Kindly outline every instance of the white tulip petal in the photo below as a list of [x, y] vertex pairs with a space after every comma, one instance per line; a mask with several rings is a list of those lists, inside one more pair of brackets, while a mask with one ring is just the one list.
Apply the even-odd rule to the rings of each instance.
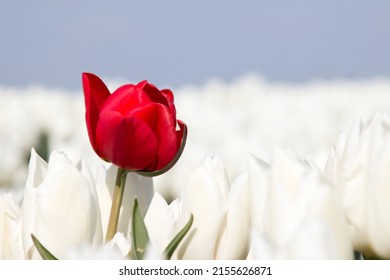
[[390, 210], [389, 205], [388, 198], [390, 194], [388, 183], [390, 179], [388, 170], [390, 166], [390, 153], [389, 118], [387, 114], [377, 113], [369, 120], [366, 123], [359, 119], [355, 122], [342, 148], [338, 151], [336, 146], [336, 160], [339, 164], [335, 167], [336, 171], [331, 175], [339, 188], [342, 192], [342, 204], [346, 214], [355, 250], [362, 251], [367, 255], [390, 256], [390, 243], [387, 237], [390, 233], [390, 223], [387, 217]]
[[367, 226], [368, 236], [373, 249], [378, 256], [386, 259], [390, 258], [390, 241], [388, 237], [390, 236], [390, 221], [389, 217], [390, 209], [390, 203], [389, 201], [390, 195], [390, 126], [388, 116], [377, 114], [374, 117], [371, 123], [371, 133], [372, 137], [371, 150], [371, 161], [369, 179], [370, 177], [370, 184], [367, 188]]
[[[91, 185], [89, 180], [70, 162], [63, 153], [53, 152], [51, 156], [46, 174], [40, 184], [34, 180], [27, 180], [23, 205], [23, 240], [26, 258], [39, 258], [38, 254], [31, 241], [31, 234], [34, 234], [42, 244], [58, 258], [65, 256], [67, 249], [83, 243], [97, 244], [102, 242], [102, 235], [99, 214], [99, 206]], [[29, 175], [36, 179], [35, 169], [32, 168]], [[38, 160], [32, 156], [32, 162], [34, 163]], [[31, 185], [29, 182], [35, 182]]]
[[299, 226], [289, 242], [289, 245], [287, 250], [288, 254], [288, 259], [303, 260], [315, 260], [338, 259], [342, 259], [343, 257], [339, 255], [336, 244], [332, 241], [334, 237], [325, 223], [324, 223], [319, 220], [308, 220]]
[[267, 211], [267, 205], [269, 202], [269, 188], [270, 184], [269, 165], [260, 159], [258, 159], [254, 156], [250, 156], [248, 164], [248, 177], [250, 189], [251, 221], [252, 224], [255, 229], [260, 232], [264, 232], [266, 227], [267, 222], [266, 220], [267, 216], [265, 212]]
[[225, 205], [224, 196], [221, 191], [226, 188], [221, 185], [221, 180], [217, 179], [214, 171], [209, 169], [209, 165], [205, 164], [200, 167], [191, 174], [183, 198], [183, 213], [182, 218], [186, 221], [192, 213], [194, 216], [194, 223], [177, 250], [178, 259], [214, 259], [216, 256], [216, 247], [219, 239], [222, 233], [223, 227], [226, 222], [226, 214], [227, 210]]
[[266, 213], [268, 217], [266, 231], [271, 242], [275, 246], [278, 258], [281, 257], [289, 258], [290, 249], [292, 237], [299, 231], [302, 224], [309, 220], [315, 220], [320, 219], [327, 223], [327, 230], [330, 231], [332, 238], [329, 240], [337, 250], [338, 257], [347, 259], [352, 257], [352, 248], [348, 236], [346, 226], [346, 222], [341, 209], [338, 194], [331, 184], [330, 180], [320, 173], [319, 169], [312, 163], [300, 160], [293, 155], [291, 151], [276, 150], [273, 160], [270, 166], [270, 175], [269, 202], [268, 209]]
[[220, 188], [220, 191], [225, 201], [227, 201], [228, 197], [229, 189], [230, 184], [223, 164], [220, 158], [212, 155], [207, 157], [204, 163], [204, 166], [207, 171], [214, 176], [215, 180], [217, 181]]
[[250, 224], [250, 200], [248, 178], [247, 174], [241, 174], [233, 183], [229, 195], [228, 207], [226, 225], [224, 233], [220, 240], [216, 259], [245, 259], [248, 253]]
[[289, 239], [296, 229], [296, 227], [300, 220], [303, 205], [300, 205], [298, 201], [299, 197], [299, 189], [302, 177], [305, 172], [304, 169], [289, 153], [282, 150], [276, 150], [273, 159], [270, 170], [271, 182], [269, 200], [268, 224], [267, 229], [271, 233], [272, 242], [278, 246], [285, 246]]
[[147, 247], [146, 248], [145, 253], [143, 259], [146, 260], [166, 260], [166, 259], [160, 250], [160, 249], [155, 246], [154, 245], [153, 243], [149, 243]]
[[104, 245], [102, 243], [97, 246], [90, 247], [90, 244], [81, 244], [69, 249], [65, 259], [82, 260], [119, 260], [128, 259], [128, 255], [131, 247], [130, 242], [124, 237], [122, 233], [116, 233], [111, 241]]
[[[108, 225], [109, 218], [111, 209], [112, 199], [114, 186], [116, 178], [117, 169], [115, 166], [111, 165], [107, 168], [101, 164], [98, 168], [101, 171], [97, 173], [99, 177], [95, 179], [96, 183], [96, 187], [99, 204], [100, 208], [100, 212], [102, 228], [105, 237], [106, 232]], [[127, 203], [126, 199], [122, 204]], [[128, 225], [123, 228], [127, 229]]]
[[0, 237], [0, 259], [23, 259], [24, 257], [21, 234], [21, 210], [15, 201], [11, 193], [0, 194]]
[[127, 258], [130, 252], [131, 248], [131, 244], [128, 239], [126, 239], [122, 232], [117, 232], [114, 236], [112, 240], [105, 245], [105, 249], [107, 250], [119, 252], [121, 258]]
[[159, 193], [155, 193], [147, 213], [145, 217], [145, 224], [147, 228], [150, 240], [150, 241], [156, 249], [160, 250], [160, 253], [164, 251], [164, 250], [179, 231], [180, 230], [177, 225], [178, 221], [179, 207], [176, 199], [169, 206], [163, 197]]
[[265, 236], [265, 235], [260, 233], [257, 231], [252, 231], [251, 234], [251, 243], [250, 248], [247, 259], [250, 260], [263, 260], [278, 259], [277, 253], [275, 248]]

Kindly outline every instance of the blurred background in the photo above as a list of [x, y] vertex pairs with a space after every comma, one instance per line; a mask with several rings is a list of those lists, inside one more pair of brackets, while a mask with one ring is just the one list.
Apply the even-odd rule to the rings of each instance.
[[309, 157], [322, 168], [331, 145], [336, 145], [338, 133], [347, 131], [357, 117], [367, 119], [377, 111], [390, 111], [390, 0], [264, 1], [257, 0], [237, 1], [228, 0], [168, 1], [139, 1], [119, 0], [110, 2], [98, 0], [66, 1], [2, 1], [0, 8], [0, 187], [24, 186], [30, 150], [33, 146], [46, 159], [53, 149], [65, 151], [75, 162], [83, 157], [89, 159], [92, 171], [101, 162], [90, 148], [84, 121], [84, 103], [81, 88], [81, 72], [92, 72], [103, 78], [111, 90], [126, 82], [137, 82], [146, 78], [160, 88], [169, 87], [175, 92], [178, 117], [189, 125], [188, 144], [182, 158], [172, 171], [156, 180], [157, 186], [161, 192], [174, 197], [186, 181], [191, 171], [199, 165], [207, 154], [214, 153], [224, 160], [229, 177], [233, 180], [237, 174], [245, 169], [248, 155], [253, 154], [267, 161], [271, 158], [275, 147], [290, 148], [301, 157]]
[[353, 79], [390, 75], [390, 2], [386, 0], [321, 0], [317, 1], [301, 0], [292, 1], [284, 0], [267, 1], [257, 0], [238, 1], [230, 0], [214, 0], [182, 1], [178, 0], [154, 1], [117, 0], [109, 3], [101, 0], [61, 1], [42, 0], [30, 1], [2, 1], [0, 3], [0, 84], [8, 86], [23, 86], [35, 84], [76, 90], [80, 88], [80, 73], [86, 71], [95, 73], [106, 78], [131, 80], [135, 81], [147, 79], [161, 86], [179, 86], [189, 84], [202, 84], [215, 77], [227, 82], [248, 73], [259, 73], [268, 81], [299, 82], [315, 79]]

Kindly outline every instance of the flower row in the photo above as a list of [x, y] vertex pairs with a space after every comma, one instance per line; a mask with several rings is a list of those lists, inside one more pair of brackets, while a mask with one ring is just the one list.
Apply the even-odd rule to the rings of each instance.
[[32, 150], [27, 180], [21, 204], [12, 192], [0, 194], [0, 259], [33, 259], [40, 258], [31, 238], [32, 233], [55, 255], [61, 259], [102, 258], [127, 258], [131, 247], [131, 221], [134, 198], [138, 198], [150, 239], [145, 258], [161, 258], [163, 250], [193, 213], [194, 219], [192, 227], [173, 255], [174, 259], [352, 259], [354, 250], [362, 252], [366, 258], [390, 258], [390, 220], [388, 216], [390, 204], [390, 179], [387, 171], [390, 167], [390, 120], [388, 115], [377, 113], [368, 121], [357, 120], [348, 134], [341, 135], [338, 143], [331, 151], [324, 170], [313, 163], [299, 158], [289, 150], [276, 149], [269, 163], [250, 155], [245, 165], [245, 170], [230, 183], [221, 159], [209, 155], [202, 165], [192, 171], [178, 198], [168, 203], [154, 188], [152, 179], [143, 177], [133, 173], [128, 174], [124, 196], [117, 234], [110, 243], [104, 243], [104, 233], [107, 225], [116, 171], [115, 167], [100, 166], [92, 172], [84, 160], [74, 165], [63, 152], [53, 152], [47, 164]]

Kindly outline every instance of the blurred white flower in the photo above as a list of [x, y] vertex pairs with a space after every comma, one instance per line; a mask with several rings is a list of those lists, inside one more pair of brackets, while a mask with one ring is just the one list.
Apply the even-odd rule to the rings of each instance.
[[372, 118], [365, 122], [359, 119], [354, 123], [348, 135], [341, 135], [337, 145], [331, 152], [326, 167], [326, 171], [333, 179], [339, 188], [342, 195], [342, 205], [346, 213], [349, 224], [349, 230], [356, 250], [361, 251], [367, 255], [385, 258], [390, 258], [390, 220], [389, 216], [390, 210], [390, 119], [386, 113], [376, 113]]
[[25, 257], [31, 259], [40, 258], [38, 253], [32, 242], [31, 235], [34, 234], [43, 245], [58, 258], [65, 258], [67, 251], [82, 244], [89, 244], [93, 246], [102, 243], [102, 232], [99, 206], [95, 188], [89, 169], [82, 160], [77, 166], [72, 164], [65, 154], [57, 152], [51, 154], [48, 164], [44, 161], [32, 150], [27, 181], [25, 189], [22, 208], [23, 220], [23, 228], [22, 233]]
[[0, 105], [0, 153], [2, 156], [0, 163], [0, 187], [5, 186], [23, 186], [26, 180], [28, 159], [32, 147], [38, 148], [40, 139], [42, 135], [48, 136], [48, 147], [62, 150], [66, 150], [68, 155], [72, 155], [76, 157], [81, 153], [85, 154], [86, 148], [89, 143], [85, 127], [83, 115], [85, 109], [82, 96], [73, 94], [69, 92], [33, 86], [23, 89], [5, 89], [0, 87], [0, 96], [2, 101]]
[[[290, 151], [276, 149], [270, 165], [252, 158], [250, 164], [249, 173], [252, 203], [252, 224], [256, 233], [264, 235], [276, 253], [285, 257], [304, 258], [325, 258], [348, 259], [352, 257], [352, 248], [348, 237], [345, 218], [341, 209], [338, 196], [334, 188], [315, 166], [299, 159]], [[329, 248], [324, 252], [315, 249]], [[313, 247], [313, 240], [319, 243]]]
[[21, 210], [19, 206], [14, 199], [13, 195], [10, 193], [0, 194], [0, 259], [24, 259], [24, 255], [23, 251], [21, 233]]
[[191, 213], [194, 217], [193, 225], [175, 252], [173, 258], [184, 259], [242, 259], [246, 257], [248, 249], [249, 225], [249, 199], [248, 188], [243, 176], [230, 185], [221, 161], [215, 157], [207, 157], [203, 165], [194, 171], [189, 178], [188, 183], [183, 193], [182, 197], [168, 205], [160, 195], [156, 194], [147, 213], [145, 220], [148, 229], [151, 242], [161, 250], [163, 250], [189, 219]]
[[[390, 78], [380, 78], [357, 80], [311, 81], [300, 84], [286, 84], [270, 82], [257, 75], [250, 75], [237, 78], [230, 82], [211, 80], [203, 85], [186, 85], [174, 90], [177, 115], [186, 122], [190, 130], [186, 147], [181, 159], [169, 173], [155, 178], [155, 188], [165, 197], [169, 196], [172, 200], [180, 194], [184, 182], [195, 168], [200, 165], [207, 154], [213, 152], [224, 157], [224, 168], [233, 179], [243, 171], [247, 153], [254, 153], [269, 162], [274, 146], [291, 147], [300, 154], [310, 154], [321, 167], [328, 153], [328, 147], [333, 144], [335, 135], [354, 119], [356, 115], [369, 116], [375, 110], [390, 111]], [[50, 149], [65, 151], [74, 163], [83, 155], [94, 172], [92, 162], [96, 157], [89, 142], [85, 125], [85, 109], [81, 88], [77, 91], [62, 90], [37, 86], [21, 88], [0, 86], [0, 153], [2, 157], [0, 164], [0, 188], [18, 185], [24, 186], [27, 173], [27, 161], [31, 147], [35, 146], [39, 135], [44, 131], [48, 136]], [[230, 141], [220, 141], [221, 135]], [[115, 86], [110, 84], [110, 89], [114, 90]], [[353, 98], [354, 106], [349, 105]]]

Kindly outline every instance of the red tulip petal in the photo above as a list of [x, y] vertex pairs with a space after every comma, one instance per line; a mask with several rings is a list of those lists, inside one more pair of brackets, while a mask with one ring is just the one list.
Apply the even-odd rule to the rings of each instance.
[[153, 103], [157, 103], [162, 104], [168, 107], [169, 107], [169, 102], [170, 102], [166, 95], [165, 95], [152, 84], [151, 84], [144, 81], [137, 85], [137, 87], [142, 88], [148, 95], [150, 99]]
[[158, 145], [158, 155], [153, 170], [158, 170], [164, 167], [173, 159], [178, 149], [177, 143], [176, 124], [175, 116], [173, 116], [167, 107], [163, 105], [157, 103], [153, 103], [135, 112], [134, 111], [134, 115], [143, 120], [148, 124], [150, 128], [154, 133], [157, 139]]
[[89, 138], [92, 145], [95, 151], [97, 150], [96, 139], [95, 140], [96, 130], [97, 124], [99, 119], [99, 115], [105, 102], [110, 95], [110, 93], [108, 89], [101, 79], [95, 75], [90, 73], [82, 73], [82, 81], [85, 101], [86, 111], [86, 123], [88, 131]]
[[102, 114], [97, 127], [97, 143], [100, 149], [101, 156], [122, 168], [130, 170], [143, 170], [150, 169], [154, 163], [156, 159], [158, 148], [157, 140], [153, 132], [146, 123], [133, 115], [123, 116], [120, 113], [111, 111], [104, 111]]
[[121, 112], [124, 116], [128, 112], [130, 112], [141, 107], [143, 107], [151, 103], [151, 101], [147, 93], [142, 90], [143, 89], [131, 84], [126, 85], [122, 86], [113, 92], [113, 93], [107, 101], [105, 107], [105, 109], [112, 111], [116, 111]]
[[169, 101], [173, 103], [174, 101], [174, 96], [171, 90], [167, 89], [165, 89], [161, 90], [161, 93], [164, 94]]
[[176, 109], [174, 103], [174, 97], [172, 91], [171, 91], [168, 89], [163, 89], [165, 90], [161, 90], [161, 93], [167, 98], [168, 102], [168, 106], [172, 114], [174, 114], [176, 117]]

